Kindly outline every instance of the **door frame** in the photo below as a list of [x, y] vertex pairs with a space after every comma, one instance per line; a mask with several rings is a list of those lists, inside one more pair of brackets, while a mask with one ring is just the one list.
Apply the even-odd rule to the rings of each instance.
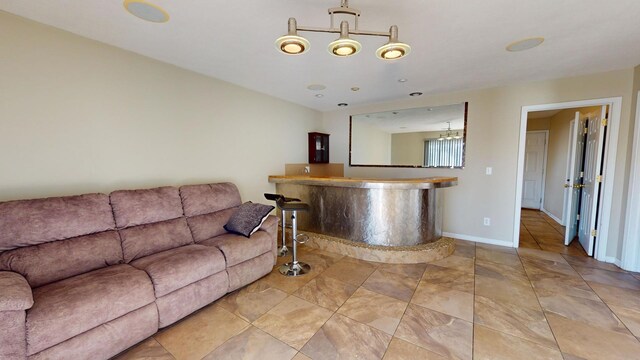
[[[526, 131], [527, 134], [532, 133], [545, 133], [545, 139], [543, 159], [542, 169], [543, 173], [542, 174], [541, 189], [539, 209], [537, 209], [541, 211], [547, 213], [544, 209], [544, 201], [545, 187], [547, 170], [548, 148], [549, 134], [549, 130], [533, 130], [529, 131]], [[526, 142], [526, 137], [525, 140]]]
[[603, 177], [601, 197], [601, 215], [598, 221], [598, 237], [594, 254], [594, 259], [602, 261], [613, 260], [607, 258], [606, 253], [609, 231], [609, 225], [611, 212], [617, 152], [617, 142], [610, 139], [618, 139], [619, 127], [621, 119], [622, 97], [605, 98], [557, 103], [522, 106], [521, 113], [519, 148], [518, 153], [516, 191], [516, 197], [514, 213], [515, 218], [513, 232], [513, 245], [516, 249], [519, 245], [522, 187], [524, 171], [524, 159], [527, 119], [528, 113], [534, 111], [557, 110], [584, 107], [609, 105], [609, 112], [607, 130], [605, 141], [605, 162], [603, 166]]
[[630, 174], [629, 181], [627, 206], [626, 215], [626, 222], [623, 239], [622, 250], [622, 268], [631, 271], [640, 272], [640, 90], [637, 95], [635, 125], [635, 133], [634, 133]]

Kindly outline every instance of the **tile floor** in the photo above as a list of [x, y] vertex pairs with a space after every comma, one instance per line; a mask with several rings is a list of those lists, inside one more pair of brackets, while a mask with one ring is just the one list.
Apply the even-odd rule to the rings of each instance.
[[572, 241], [569, 246], [564, 246], [565, 228], [546, 214], [538, 210], [522, 209], [521, 215], [520, 236], [520, 247], [526, 248], [539, 249], [563, 254], [588, 256], [577, 240]]
[[373, 263], [302, 247], [299, 257], [312, 265], [312, 272], [304, 277], [286, 278], [275, 271], [251, 285], [232, 293], [164, 330], [119, 356], [118, 360], [135, 359], [448, 359], [640, 359], [640, 274], [625, 272], [611, 264], [601, 263], [589, 258], [526, 248], [514, 249], [457, 241], [457, 251], [448, 258], [428, 264], [400, 265]]

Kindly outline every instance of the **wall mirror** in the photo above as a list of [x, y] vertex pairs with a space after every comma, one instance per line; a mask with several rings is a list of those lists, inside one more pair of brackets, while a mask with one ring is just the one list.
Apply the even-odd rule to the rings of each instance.
[[465, 146], [468, 102], [449, 105], [406, 109], [355, 115], [350, 116], [349, 166], [364, 167], [463, 168], [465, 159]]

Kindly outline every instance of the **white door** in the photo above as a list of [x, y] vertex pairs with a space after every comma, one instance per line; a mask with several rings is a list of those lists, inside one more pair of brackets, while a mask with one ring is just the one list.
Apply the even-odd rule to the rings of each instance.
[[522, 208], [540, 209], [541, 205], [543, 185], [545, 165], [546, 140], [547, 134], [545, 131], [532, 131], [527, 133], [526, 138], [525, 153], [524, 172], [522, 198]]
[[586, 140], [583, 185], [580, 204], [580, 218], [578, 234], [580, 243], [583, 247], [589, 256], [593, 255], [595, 236], [593, 232], [596, 228], [597, 218], [597, 210], [600, 191], [600, 182], [597, 180], [600, 178], [602, 166], [602, 155], [604, 146], [604, 123], [600, 120], [606, 118], [607, 107], [603, 105], [600, 114], [591, 114], [587, 120], [587, 136]]
[[576, 111], [575, 119], [570, 122], [570, 139], [568, 159], [569, 164], [567, 181], [564, 186], [566, 194], [565, 198], [567, 202], [565, 205], [567, 215], [567, 219], [565, 237], [565, 245], [569, 245], [572, 240], [577, 236], [578, 228], [578, 216], [580, 195], [581, 175], [583, 160], [584, 138], [584, 127], [583, 122], [580, 118], [580, 113]]

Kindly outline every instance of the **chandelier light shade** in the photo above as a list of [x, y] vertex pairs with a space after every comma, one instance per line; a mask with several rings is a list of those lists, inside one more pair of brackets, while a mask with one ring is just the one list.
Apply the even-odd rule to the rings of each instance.
[[277, 39], [276, 41], [276, 45], [279, 50], [288, 55], [297, 55], [302, 54], [308, 50], [310, 45], [309, 41], [303, 37], [297, 35], [297, 26], [295, 18], [289, 18], [288, 25], [288, 34]]
[[377, 57], [384, 60], [391, 60], [400, 58], [410, 54], [411, 48], [408, 44], [402, 43], [398, 41], [398, 29], [396, 25], [391, 25], [390, 31], [389, 42], [377, 49], [376, 54]]
[[349, 38], [348, 21], [342, 21], [340, 27], [340, 37], [334, 41], [329, 44], [328, 49], [330, 53], [336, 56], [342, 57], [354, 55], [361, 50], [361, 44], [357, 41]]
[[[276, 40], [276, 46], [278, 50], [287, 55], [297, 55], [305, 53], [309, 48], [310, 44], [308, 40], [298, 35], [298, 32], [311, 32], [332, 33], [339, 34], [339, 38], [329, 44], [328, 51], [333, 55], [339, 57], [347, 57], [357, 54], [361, 49], [361, 44], [350, 37], [351, 35], [366, 36], [376, 36], [388, 38], [388, 42], [375, 51], [377, 57], [384, 60], [393, 60], [401, 58], [409, 54], [412, 48], [409, 45], [398, 40], [398, 28], [395, 24], [391, 26], [389, 32], [367, 31], [358, 29], [358, 20], [361, 11], [348, 7], [348, 0], [341, 0], [340, 7], [327, 9], [330, 16], [330, 28], [307, 27], [297, 26], [296, 18], [289, 18], [288, 25], [288, 34], [281, 37]], [[354, 17], [354, 27], [351, 31], [349, 27], [349, 22], [345, 20], [341, 21], [339, 28], [334, 27], [334, 14], [343, 15], [349, 15]]]

